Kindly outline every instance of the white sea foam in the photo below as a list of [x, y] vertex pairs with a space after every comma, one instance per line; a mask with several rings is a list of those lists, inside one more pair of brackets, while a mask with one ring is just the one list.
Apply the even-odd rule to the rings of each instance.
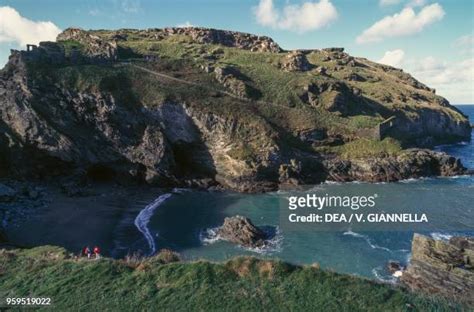
[[409, 183], [413, 183], [419, 181], [419, 179], [411, 178], [407, 179], [404, 179], [399, 181], [400, 183], [404, 183], [408, 184]]
[[449, 176], [441, 177], [439, 178], [450, 179], [460, 179], [469, 177], [472, 175], [455, 175], [453, 176]]
[[382, 246], [380, 246], [372, 242], [372, 240], [366, 235], [361, 234], [356, 232], [351, 231], [353, 230], [349, 230], [345, 232], [344, 231], [343, 235], [349, 235], [358, 238], [364, 239], [367, 243], [372, 249], [378, 249], [383, 250], [389, 252], [393, 252], [390, 249]]
[[[264, 245], [260, 247], [240, 247], [246, 250], [262, 254], [270, 254], [282, 251], [283, 236], [281, 232], [279, 227], [277, 225], [272, 232], [268, 229], [262, 229], [267, 235], [272, 237], [265, 241]], [[215, 227], [202, 230], [199, 234], [199, 239], [203, 245], [208, 245], [213, 244], [224, 239], [218, 234], [219, 227]]]
[[430, 233], [430, 235], [433, 239], [438, 240], [448, 241], [452, 236], [452, 235], [444, 233], [436, 232], [432, 232], [434, 233]]
[[143, 210], [141, 210], [135, 219], [134, 223], [137, 228], [144, 236], [149, 246], [150, 250], [150, 255], [153, 255], [156, 251], [156, 245], [155, 240], [148, 227], [148, 224], [156, 209], [165, 201], [173, 195], [171, 193], [167, 193], [162, 195], [157, 198], [151, 203], [146, 206]]
[[219, 226], [214, 228], [210, 228], [202, 230], [199, 234], [199, 238], [203, 245], [209, 245], [214, 243], [220, 240], [221, 238], [218, 233]]
[[343, 182], [333, 181], [328, 180], [326, 181], [322, 184], [333, 185], [341, 185], [342, 183]]
[[400, 183], [414, 183], [422, 181], [426, 181], [433, 180], [435, 179], [432, 177], [420, 177], [418, 178], [412, 178], [404, 179], [397, 181]]
[[259, 247], [242, 247], [246, 250], [265, 255], [281, 252], [282, 250], [283, 236], [281, 232], [279, 227], [277, 226], [275, 229], [274, 233], [268, 233], [267, 231], [267, 235], [273, 235], [271, 239], [265, 240], [265, 244], [263, 246]]
[[391, 276], [385, 276], [380, 272], [383, 272], [383, 268], [379, 266], [380, 267], [377, 267], [372, 269], [372, 273], [376, 278], [378, 280], [385, 283], [395, 284], [396, 283], [398, 279], [394, 276], [390, 275]]

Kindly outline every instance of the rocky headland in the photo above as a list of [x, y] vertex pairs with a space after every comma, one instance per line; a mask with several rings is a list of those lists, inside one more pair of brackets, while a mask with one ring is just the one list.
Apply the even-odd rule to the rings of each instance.
[[115, 31], [68, 29], [59, 35], [56, 42], [44, 42], [25, 51], [13, 51], [7, 64], [0, 72], [0, 177], [19, 179], [73, 179], [111, 180], [123, 183], [147, 183], [163, 186], [211, 187], [216, 186], [244, 192], [275, 190], [281, 185], [312, 184], [327, 180], [344, 181], [360, 180], [373, 182], [432, 176], [458, 175], [467, 172], [458, 159], [427, 149], [437, 144], [470, 140], [471, 130], [467, 117], [429, 88], [401, 70], [347, 54], [341, 47], [318, 50], [284, 51], [271, 38], [235, 32], [190, 27], [140, 30], [124, 29]]
[[452, 237], [447, 241], [435, 240], [429, 237], [418, 234], [414, 234], [412, 245], [412, 256], [409, 264], [401, 277], [402, 284], [415, 291], [422, 292], [432, 295], [435, 294], [462, 301], [463, 301], [474, 307], [474, 238], [470, 237]]

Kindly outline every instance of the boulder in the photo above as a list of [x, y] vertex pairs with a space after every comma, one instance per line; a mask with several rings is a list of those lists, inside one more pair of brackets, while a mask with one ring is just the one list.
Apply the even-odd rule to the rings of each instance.
[[225, 218], [224, 223], [219, 229], [217, 234], [219, 235], [221, 239], [240, 245], [244, 247], [261, 247], [265, 245], [266, 234], [252, 223], [250, 219], [242, 216], [237, 215], [237, 216]]
[[416, 233], [413, 238], [412, 247], [412, 257], [410, 262], [401, 279], [402, 283], [412, 290], [426, 293], [431, 295], [434, 294], [440, 295], [474, 305], [474, 298], [473, 294], [474, 286], [474, 270], [471, 265], [474, 254], [473, 246], [474, 242], [473, 238], [453, 238], [448, 242], [434, 239]]
[[284, 71], [293, 72], [302, 72], [310, 70], [313, 66], [308, 61], [305, 54], [303, 52], [299, 51], [292, 51], [286, 55], [284, 59], [280, 65], [281, 67]]

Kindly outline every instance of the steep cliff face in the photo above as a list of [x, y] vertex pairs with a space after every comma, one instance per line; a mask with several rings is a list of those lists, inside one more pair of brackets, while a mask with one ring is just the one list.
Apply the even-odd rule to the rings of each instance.
[[410, 289], [430, 294], [439, 294], [466, 302], [472, 306], [474, 302], [473, 289], [474, 291], [474, 269], [472, 263], [474, 256], [474, 239], [471, 237], [453, 237], [447, 242], [436, 240], [430, 238], [419, 234], [415, 234], [412, 243], [412, 257], [407, 269], [403, 274], [401, 279], [402, 283], [409, 287]]
[[126, 93], [121, 93], [120, 86], [112, 86], [110, 91], [92, 90], [80, 92], [57, 85], [51, 80], [34, 81], [30, 78], [25, 64], [14, 57], [1, 73], [0, 94], [2, 124], [5, 130], [3, 134], [11, 148], [4, 148], [11, 165], [8, 169], [20, 175], [35, 174], [40, 175], [71, 174], [74, 168], [80, 170], [89, 170], [91, 175], [112, 174], [138, 176], [143, 175], [148, 181], [173, 166], [173, 159], [166, 141], [160, 130], [158, 122], [146, 114]]
[[[32, 51], [13, 51], [8, 64], [0, 73], [0, 174], [43, 178], [56, 175], [86, 175], [92, 178], [144, 181], [161, 185], [208, 186], [218, 184], [241, 191], [256, 191], [274, 189], [280, 184], [318, 183], [326, 179], [343, 180], [392, 181], [405, 178], [432, 175], [451, 175], [463, 173], [464, 169], [458, 161], [446, 155], [426, 150], [402, 151], [407, 145], [424, 145], [468, 139], [470, 134], [469, 124], [464, 116], [431, 90], [401, 71], [347, 55], [341, 48], [285, 53], [269, 38], [234, 32], [197, 28], [145, 30], [85, 31], [70, 28], [58, 36], [58, 42], [42, 43]], [[381, 121], [392, 116], [394, 123], [375, 139], [371, 134]]]

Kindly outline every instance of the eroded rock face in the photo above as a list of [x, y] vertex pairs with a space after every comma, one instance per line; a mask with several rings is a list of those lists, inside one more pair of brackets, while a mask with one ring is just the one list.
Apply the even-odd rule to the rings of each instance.
[[401, 278], [401, 282], [414, 291], [419, 291], [431, 294], [438, 294], [456, 299], [474, 305], [474, 270], [472, 264], [474, 259], [473, 238], [451, 238], [449, 242], [439, 241], [416, 233], [413, 238], [412, 247], [412, 255], [410, 263]]
[[109, 35], [110, 41], [104, 42], [92, 32], [85, 31], [77, 28], [68, 28], [63, 33], [59, 34], [57, 39], [61, 41], [68, 40], [76, 40], [89, 43], [93, 47], [108, 47], [108, 51], [112, 52], [115, 41], [126, 41], [128, 36], [125, 32], [129, 33], [133, 32], [135, 36], [150, 39], [161, 40], [173, 36], [189, 36], [195, 43], [204, 44], [216, 44], [248, 50], [256, 52], [280, 52], [281, 48], [271, 38], [263, 36], [258, 36], [251, 34], [239, 32], [207, 28], [193, 27], [177, 27], [173, 28], [165, 28], [161, 29], [155, 28], [144, 30], [138, 30], [128, 29], [123, 31], [118, 30]]
[[254, 226], [250, 219], [242, 216], [226, 217], [224, 223], [218, 230], [218, 234], [221, 239], [246, 247], [260, 247], [265, 244], [266, 234], [261, 230]]
[[283, 70], [291, 72], [302, 72], [307, 71], [315, 67], [311, 65], [308, 61], [305, 54], [303, 52], [299, 51], [292, 51], [286, 55], [280, 65]]
[[[26, 51], [14, 51], [7, 65], [0, 73], [0, 176], [14, 174], [22, 178], [44, 178], [61, 176], [109, 178], [114, 181], [131, 180], [162, 185], [207, 187], [217, 185], [243, 192], [275, 191], [280, 185], [314, 184], [330, 179], [341, 181], [392, 181], [429, 175], [455, 175], [464, 171], [457, 159], [431, 152], [408, 152], [398, 157], [342, 160], [330, 154], [321, 154], [313, 148], [346, 144], [358, 136], [350, 129], [320, 122], [320, 111], [344, 123], [342, 118], [353, 115], [388, 116], [393, 113], [380, 104], [364, 98], [364, 92], [353, 85], [356, 81], [333, 77], [334, 61], [349, 66], [355, 60], [338, 48], [309, 53], [323, 53], [328, 63], [312, 71], [319, 79], [306, 80], [293, 92], [282, 90], [281, 102], [268, 93], [268, 83], [278, 85], [269, 74], [262, 80], [241, 66], [225, 60], [227, 52], [222, 46], [209, 49], [189, 43], [216, 44], [254, 51], [279, 52], [271, 39], [240, 33], [199, 28], [169, 28], [142, 30], [92, 31], [69, 29], [57, 37], [61, 42], [41, 44], [39, 58], [28, 59]], [[468, 135], [467, 122], [461, 115], [451, 118], [456, 113], [454, 108], [440, 111], [430, 94], [422, 89], [416, 91], [434, 106], [427, 112], [416, 106], [399, 110], [420, 117], [413, 120], [395, 119], [402, 120], [396, 131], [415, 134], [416, 138], [429, 138], [429, 134], [442, 136], [444, 130], [450, 135]], [[120, 65], [113, 62], [117, 56], [116, 43], [122, 49], [129, 48], [126, 41], [165, 41], [171, 36], [178, 36], [166, 44], [182, 44], [183, 50], [198, 51], [196, 57], [213, 56], [216, 62], [196, 63], [196, 59], [166, 60], [160, 56], [139, 54], [150, 70], [142, 72], [125, 55]], [[299, 71], [308, 70], [306, 51], [288, 53], [289, 69]], [[64, 53], [65, 49], [78, 43], [87, 58], [83, 59], [89, 66], [80, 66]], [[370, 63], [358, 59], [356, 66], [362, 68], [362, 63]], [[280, 55], [264, 55], [277, 61]], [[277, 70], [277, 63], [272, 61], [267, 64]], [[290, 74], [311, 77], [308, 73], [295, 73]], [[321, 55], [313, 55], [312, 62], [320, 59]], [[197, 88], [189, 88], [182, 81], [190, 83]], [[75, 186], [70, 193], [80, 193]], [[160, 79], [149, 72], [162, 74]], [[150, 48], [150, 53], [160, 52]], [[440, 142], [434, 136], [432, 142]], [[42, 59], [43, 51], [48, 58]]]
[[246, 99], [259, 99], [261, 96], [261, 92], [252, 86], [250, 84], [250, 79], [244, 75], [237, 69], [233, 67], [228, 66], [224, 67], [219, 67], [214, 70], [215, 76], [218, 82], [224, 85], [233, 94], [241, 98]]
[[88, 32], [82, 30], [77, 28], [68, 28], [57, 36], [57, 41], [66, 41], [71, 40], [76, 41], [83, 45], [83, 53], [88, 56], [95, 59], [100, 59], [113, 61], [117, 59], [118, 50], [117, 48], [117, 44], [115, 40], [105, 40]]
[[304, 92], [301, 97], [302, 100], [314, 107], [320, 107], [332, 112], [337, 112], [344, 115], [350, 114], [357, 106], [359, 109], [363, 106], [362, 100], [359, 96], [361, 92], [354, 92], [347, 84], [340, 82], [326, 82], [317, 84], [316, 83], [310, 84], [304, 87]]
[[398, 156], [376, 157], [365, 159], [361, 159], [345, 160], [337, 158], [331, 159], [325, 162], [328, 173], [328, 179], [336, 181], [358, 181], [381, 182], [389, 182], [412, 178], [416, 178], [430, 176], [452, 176], [466, 174], [466, 169], [459, 160], [444, 153], [421, 149], [410, 149]]
[[160, 129], [159, 121], [148, 115], [137, 106], [112, 92], [93, 91], [87, 92], [79, 92], [62, 88], [55, 84], [45, 82], [40, 85], [31, 85], [27, 78], [26, 69], [21, 66], [13, 66], [13, 71], [7, 70], [1, 72], [0, 83], [4, 88], [0, 96], [1, 107], [0, 111], [1, 123], [10, 135], [10, 147], [6, 156], [10, 164], [9, 168], [19, 175], [50, 175], [73, 174], [72, 168], [88, 171], [95, 170], [99, 174], [111, 171], [120, 176], [141, 176], [150, 182], [159, 177], [164, 178], [160, 171], [169, 170], [173, 165], [169, 147]]
[[[469, 123], [459, 119], [453, 119], [448, 113], [425, 108], [421, 108], [413, 113], [414, 117], [407, 117], [407, 113], [403, 111], [398, 111], [393, 115], [397, 116], [395, 129], [388, 133], [393, 137], [400, 137], [407, 141], [412, 141], [418, 146], [431, 146], [447, 142], [453, 138], [469, 141], [471, 131]], [[453, 111], [458, 111], [454, 107]]]

